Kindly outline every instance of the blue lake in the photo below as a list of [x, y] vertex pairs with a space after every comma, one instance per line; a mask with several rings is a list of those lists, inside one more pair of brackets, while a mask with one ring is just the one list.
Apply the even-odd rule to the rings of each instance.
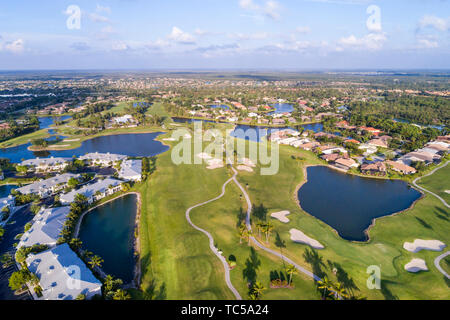
[[8, 197], [12, 189], [15, 189], [19, 186], [15, 185], [10, 184], [6, 185], [1, 185], [0, 188], [0, 198], [3, 198]]
[[214, 108], [217, 109], [222, 109], [229, 110], [230, 108], [230, 107], [226, 105], [222, 105], [222, 104], [220, 105], [209, 105], [208, 107]]
[[9, 158], [11, 162], [18, 163], [25, 159], [30, 159], [38, 157], [42, 158], [51, 156], [58, 157], [67, 157], [78, 156], [93, 152], [107, 153], [107, 152], [127, 155], [130, 156], [154, 156], [166, 151], [170, 148], [155, 140], [155, 138], [162, 133], [160, 131], [155, 133], [129, 134], [123, 134], [97, 137], [83, 142], [81, 147], [72, 150], [52, 151], [42, 151], [34, 152], [27, 149], [30, 145], [30, 143], [10, 148], [0, 149], [0, 158]]
[[137, 195], [130, 194], [103, 205], [93, 210], [85, 215], [81, 224], [79, 237], [83, 244], [83, 249], [86, 249], [101, 257], [104, 261], [102, 268], [106, 273], [121, 279], [126, 283], [132, 282], [135, 264], [134, 253], [134, 236], [135, 222], [137, 210]]
[[[51, 116], [47, 117], [40, 117], [38, 118], [40, 125], [40, 129], [46, 129], [54, 125], [53, 117]], [[67, 116], [54, 116], [57, 118], [61, 120], [62, 121], [67, 120], [73, 118], [70, 116], [65, 115]]]
[[294, 111], [294, 107], [292, 104], [282, 103], [278, 103], [276, 104], [270, 105], [273, 106], [275, 109], [276, 110], [268, 114], [271, 115], [277, 113], [281, 113], [292, 112]]
[[396, 213], [407, 209], [417, 200], [421, 197], [421, 193], [411, 187], [405, 182], [361, 177], [343, 173], [324, 166], [307, 167], [307, 182], [298, 190], [298, 199], [303, 210], [334, 228], [343, 239], [357, 241], [364, 241], [369, 240], [366, 231], [374, 219]]

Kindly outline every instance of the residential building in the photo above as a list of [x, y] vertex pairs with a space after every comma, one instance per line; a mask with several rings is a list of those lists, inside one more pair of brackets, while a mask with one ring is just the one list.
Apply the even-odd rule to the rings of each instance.
[[127, 158], [127, 155], [112, 154], [108, 152], [109, 153], [102, 153], [96, 152], [94, 153], [89, 153], [85, 155], [79, 157], [79, 159], [90, 163], [94, 165], [109, 166], [115, 165], [116, 164], [120, 161], [121, 161]]
[[70, 212], [70, 207], [66, 206], [61, 207], [51, 208], [46, 209], [44, 208], [39, 211], [33, 219], [33, 225], [28, 231], [23, 234], [16, 248], [18, 249], [23, 246], [30, 247], [34, 245], [40, 245], [44, 244], [50, 246], [56, 245], [58, 239], [61, 231], [67, 218], [67, 216]]
[[101, 290], [102, 284], [92, 273], [83, 262], [70, 248], [68, 244], [62, 244], [51, 249], [37, 254], [30, 254], [26, 260], [29, 270], [39, 278], [40, 287], [42, 288], [42, 297], [34, 297], [39, 300], [75, 300], [80, 294], [84, 294], [87, 299], [91, 299], [94, 295], [101, 295]]
[[121, 187], [122, 181], [115, 179], [110, 178], [106, 178], [106, 179], [98, 181], [92, 184], [87, 185], [77, 190], [73, 190], [66, 194], [60, 195], [60, 202], [64, 205], [68, 205], [74, 201], [77, 194], [82, 194], [88, 199], [88, 203], [90, 204], [95, 201], [99, 200], [105, 197], [113, 194], [119, 191]]
[[401, 162], [392, 161], [388, 160], [387, 162], [386, 160], [386, 164], [391, 167], [392, 170], [403, 173], [404, 174], [412, 174], [416, 173], [416, 169], [407, 165], [406, 165]]
[[20, 165], [25, 166], [32, 168], [37, 171], [41, 171], [45, 172], [50, 171], [60, 171], [66, 168], [69, 164], [71, 160], [71, 158], [64, 158], [60, 157], [54, 158], [55, 157], [46, 158], [42, 158], [42, 159], [38, 157], [38, 158], [26, 160], [22, 161]]
[[118, 173], [120, 178], [127, 180], [140, 181], [141, 181], [142, 177], [142, 160], [125, 160], [121, 163], [121, 167]]
[[375, 162], [377, 163], [365, 164], [361, 165], [361, 172], [365, 173], [363, 174], [381, 175], [385, 175], [387, 171], [386, 164], [383, 162]]
[[48, 179], [39, 181], [28, 185], [26, 185], [17, 189], [16, 190], [22, 194], [36, 194], [41, 197], [45, 197], [57, 192], [63, 189], [67, 186], [68, 181], [72, 178], [78, 179], [80, 175], [76, 174], [65, 173]]
[[334, 165], [339, 168], [346, 170], [348, 170], [354, 167], [358, 167], [359, 165], [356, 161], [350, 158], [339, 158], [334, 161]]

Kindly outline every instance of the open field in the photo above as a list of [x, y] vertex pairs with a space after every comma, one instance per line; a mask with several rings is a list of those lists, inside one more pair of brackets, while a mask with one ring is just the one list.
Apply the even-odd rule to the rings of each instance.
[[50, 134], [49, 134], [47, 129], [43, 129], [28, 134], [4, 141], [0, 143], [0, 148], [5, 148], [12, 147], [28, 143], [33, 139], [46, 138], [50, 137]]

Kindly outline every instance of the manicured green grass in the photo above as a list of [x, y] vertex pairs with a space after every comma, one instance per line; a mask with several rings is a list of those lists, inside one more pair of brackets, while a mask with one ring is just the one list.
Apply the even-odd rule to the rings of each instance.
[[5, 148], [12, 147], [28, 143], [29, 142], [34, 139], [43, 138], [48, 138], [50, 135], [47, 129], [43, 129], [37, 131], [8, 140], [0, 143], [0, 148]]
[[[304, 179], [302, 167], [304, 163], [291, 159], [292, 154], [306, 159], [307, 163], [317, 162], [311, 153], [284, 146], [280, 148], [280, 170], [278, 174], [273, 176], [262, 176], [255, 174], [240, 175], [239, 179], [243, 184], [249, 183], [249, 193], [254, 204], [262, 203], [273, 212], [281, 210], [289, 210], [291, 222], [284, 224], [274, 219], [275, 229], [287, 243], [286, 251], [288, 256], [303, 266], [311, 268], [310, 264], [305, 261], [303, 254], [306, 246], [289, 241], [289, 229], [296, 228], [324, 244], [325, 249], [318, 252], [326, 266], [327, 261], [338, 263], [353, 280], [363, 296], [373, 299], [450, 299], [448, 287], [441, 274], [434, 268], [433, 259], [441, 253], [425, 251], [415, 254], [410, 253], [402, 248], [404, 242], [416, 239], [437, 239], [449, 244], [450, 237], [448, 232], [450, 225], [448, 210], [435, 198], [427, 195], [411, 209], [405, 212], [394, 216], [378, 219], [375, 226], [369, 232], [371, 239], [368, 243], [356, 243], [343, 240], [329, 226], [301, 210], [296, 203], [296, 186]], [[366, 284], [368, 276], [365, 270], [371, 265], [381, 266], [383, 284], [381, 290], [368, 290]], [[416, 274], [411, 274], [402, 269], [404, 265], [414, 257], [421, 257], [425, 259], [431, 271]], [[322, 267], [323, 271], [333, 280], [334, 276], [329, 268]]]
[[448, 203], [450, 203], [450, 193], [445, 192], [446, 190], [450, 192], [450, 164], [436, 171], [433, 175], [420, 179], [418, 183], [421, 186], [435, 193], [444, 199]]
[[170, 116], [164, 107], [164, 106], [161, 102], [157, 102], [151, 105], [146, 113], [148, 115], [152, 115], [152, 116], [156, 115], [163, 118], [168, 117]]

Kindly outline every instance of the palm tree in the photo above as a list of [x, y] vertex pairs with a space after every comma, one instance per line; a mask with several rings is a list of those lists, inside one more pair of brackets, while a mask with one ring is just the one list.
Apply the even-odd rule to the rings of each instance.
[[269, 221], [266, 225], [265, 223], [264, 231], [266, 236], [266, 243], [268, 243], [269, 239], [270, 236], [274, 228], [274, 227]]
[[247, 235], [247, 229], [245, 225], [244, 224], [241, 224], [240, 228], [239, 226], [239, 234], [240, 240], [240, 244], [242, 244], [242, 239], [245, 239]]
[[290, 287], [292, 282], [293, 276], [294, 274], [298, 274], [298, 270], [297, 269], [294, 265], [289, 265], [286, 267], [286, 271], [289, 276], [289, 285]]
[[259, 222], [255, 224], [257, 225], [256, 226], [258, 231], [258, 235], [261, 239], [261, 231], [262, 233], [265, 229], [265, 225], [266, 226], [264, 223], [260, 222]]
[[130, 294], [122, 289], [118, 289], [114, 294], [113, 299], [116, 300], [127, 300], [131, 299], [131, 298]]
[[74, 238], [70, 240], [70, 245], [75, 251], [79, 250], [82, 246], [82, 242], [81, 240], [77, 238]]
[[250, 296], [251, 295], [254, 295], [256, 299], [254, 300], [257, 300], [261, 298], [263, 291], [267, 290], [266, 289], [260, 282], [257, 282], [253, 285]]
[[334, 295], [335, 299], [339, 299], [340, 300], [344, 299], [344, 300], [349, 298], [349, 293], [348, 295], [347, 291], [342, 284], [342, 283], [337, 282], [339, 283], [332, 284], [332, 288], [334, 292], [332, 294]]
[[248, 243], [249, 246], [250, 244], [250, 240], [253, 234], [253, 231], [251, 229], [247, 229], [246, 232], [246, 236]]
[[101, 267], [101, 266], [104, 261], [102, 258], [96, 255], [95, 255], [91, 257], [88, 263], [90, 264], [93, 269], [96, 267]]
[[331, 292], [333, 287], [333, 283], [326, 277], [325, 275], [323, 279], [318, 281], [317, 286], [318, 284], [318, 289], [323, 290], [323, 297], [327, 295]]

